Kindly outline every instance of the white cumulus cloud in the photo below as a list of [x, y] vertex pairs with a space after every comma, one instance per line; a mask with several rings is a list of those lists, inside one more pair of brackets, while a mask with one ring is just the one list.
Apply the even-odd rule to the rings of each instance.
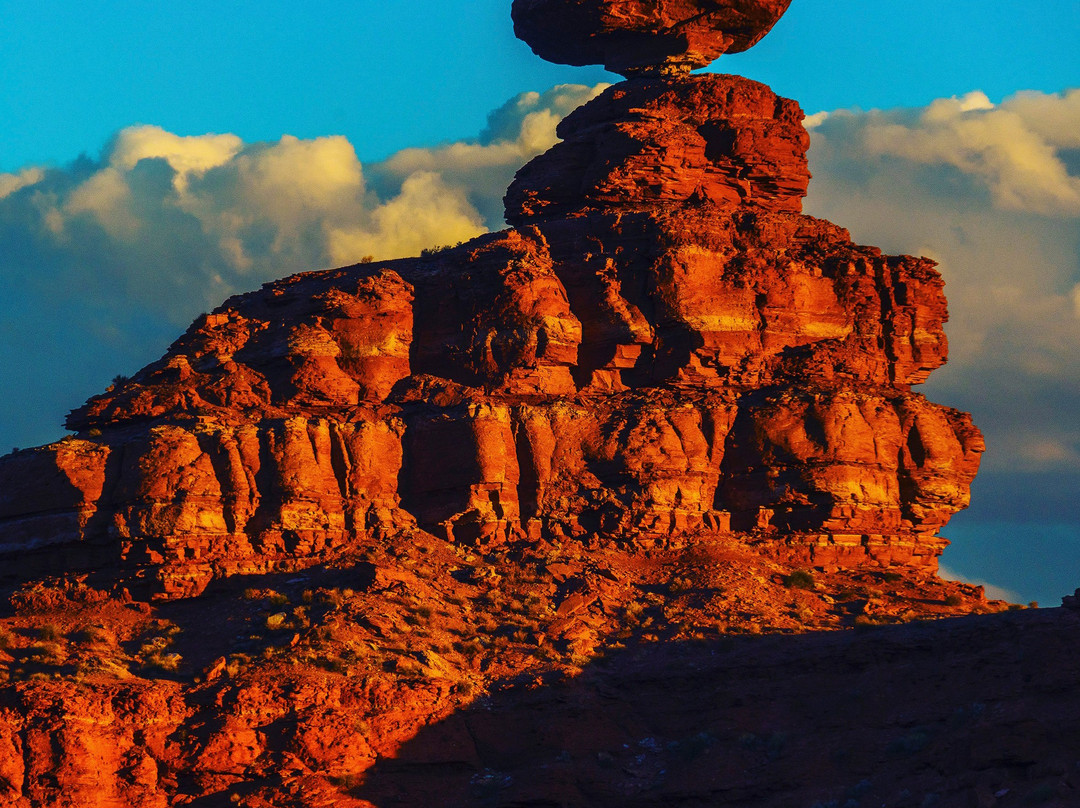
[[994, 584], [981, 579], [965, 576], [941, 564], [939, 568], [939, 576], [945, 580], [958, 581], [983, 587], [986, 597], [993, 600], [1001, 600], [1011, 603], [1023, 603], [1023, 597], [1017, 592]]
[[0, 445], [39, 443], [57, 437], [64, 412], [101, 388], [118, 372], [129, 373], [158, 356], [188, 322], [229, 295], [291, 273], [356, 262], [368, 256], [385, 259], [415, 255], [427, 247], [457, 243], [502, 226], [502, 195], [517, 168], [556, 142], [555, 126], [566, 114], [607, 86], [562, 85], [543, 93], [523, 93], [492, 113], [483, 131], [473, 140], [402, 151], [383, 161], [361, 165], [352, 144], [342, 135], [303, 139], [286, 135], [276, 142], [246, 143], [234, 134], [179, 135], [149, 124], [127, 127], [112, 138], [99, 159], [82, 158], [62, 167], [31, 166], [0, 176], [0, 278], [6, 293], [0, 300], [0, 374], [8, 392], [0, 401]]
[[1077, 146], [1076, 126], [1080, 116], [1080, 89], [1058, 96], [1026, 93], [994, 106], [982, 92], [973, 92], [961, 98], [938, 99], [917, 114], [891, 113], [872, 113], [861, 130], [861, 145], [867, 156], [893, 158], [924, 165], [943, 165], [952, 167], [986, 187], [998, 208], [1049, 215], [1080, 215], [1080, 176], [1072, 175], [1060, 150]]
[[43, 177], [43, 169], [36, 167], [29, 167], [17, 173], [0, 173], [0, 200], [14, 193], [22, 188], [38, 183]]
[[450, 143], [431, 148], [404, 149], [369, 170], [374, 181], [380, 188], [384, 185], [398, 186], [409, 176], [419, 171], [436, 173], [448, 183], [464, 190], [469, 201], [483, 217], [489, 227], [501, 227], [503, 212], [502, 199], [517, 169], [534, 156], [547, 150], [557, 142], [556, 128], [562, 118], [606, 89], [610, 85], [600, 84], [595, 86], [559, 85], [543, 93], [529, 92], [519, 95], [491, 113], [485, 129], [475, 141]]

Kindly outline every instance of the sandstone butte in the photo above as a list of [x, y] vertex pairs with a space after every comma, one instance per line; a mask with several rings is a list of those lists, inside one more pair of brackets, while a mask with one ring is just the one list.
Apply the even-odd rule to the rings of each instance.
[[808, 141], [798, 105], [745, 78], [686, 72], [727, 49], [750, 47], [782, 14], [786, 2], [514, 2], [518, 31], [540, 53], [568, 61], [601, 60], [632, 75], [562, 121], [559, 144], [521, 169], [506, 196], [507, 230], [419, 257], [295, 275], [234, 298], [197, 320], [162, 358], [69, 414], [70, 438], [0, 458], [0, 806], [321, 806], [1074, 805], [1078, 786], [1076, 611], [1009, 612], [977, 587], [938, 579], [939, 529], [966, 503], [984, 443], [969, 417], [911, 391], [946, 360], [944, 285], [932, 262], [855, 245], [841, 227], [802, 215]]

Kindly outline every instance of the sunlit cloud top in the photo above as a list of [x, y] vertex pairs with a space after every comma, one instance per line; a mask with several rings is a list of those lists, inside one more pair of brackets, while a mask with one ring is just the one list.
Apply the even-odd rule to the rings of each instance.
[[486, 128], [475, 139], [397, 153], [382, 161], [362, 165], [351, 142], [341, 135], [303, 139], [286, 135], [274, 142], [246, 143], [235, 134], [178, 135], [152, 125], [129, 126], [113, 136], [98, 159], [82, 158], [62, 167], [32, 166], [0, 175], [0, 273], [6, 294], [1, 302], [0, 371], [11, 394], [0, 400], [0, 441], [22, 444], [54, 438], [65, 411], [104, 385], [116, 372], [130, 372], [158, 356], [191, 319], [233, 294], [291, 273], [359, 262], [363, 258], [388, 259], [416, 255], [428, 247], [457, 243], [502, 226], [502, 197], [517, 168], [556, 142], [555, 126], [566, 114], [607, 86], [560, 85], [546, 92], [524, 92], [491, 113]]

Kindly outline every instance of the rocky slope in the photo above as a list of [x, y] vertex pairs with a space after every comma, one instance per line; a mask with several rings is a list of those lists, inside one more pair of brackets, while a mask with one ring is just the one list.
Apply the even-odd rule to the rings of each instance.
[[[741, 670], [724, 651], [731, 635], [818, 631], [1005, 610], [976, 588], [936, 578], [941, 528], [965, 504], [984, 444], [969, 417], [911, 391], [946, 359], [944, 286], [932, 262], [855, 245], [842, 228], [802, 215], [808, 141], [799, 106], [742, 77], [687, 73], [710, 54], [751, 46], [782, 14], [786, 2], [516, 2], [517, 28], [540, 54], [565, 44], [576, 58], [604, 58], [632, 75], [562, 121], [559, 144], [521, 170], [505, 197], [510, 229], [415, 258], [296, 275], [232, 299], [195, 322], [164, 357], [71, 413], [67, 440], [0, 458], [0, 569], [6, 604], [0, 637], [0, 805], [687, 805], [840, 798], [871, 770], [876, 747], [811, 784], [797, 765], [777, 782], [769, 737], [791, 732], [800, 761], [809, 725], [794, 705], [845, 672], [826, 660], [837, 653], [878, 666], [879, 645], [849, 635], [761, 645], [761, 667]], [[1070, 615], [1033, 618], [1033, 657], [1058, 666]], [[709, 750], [729, 749], [736, 730], [749, 735], [742, 786], [720, 786]], [[976, 642], [963, 629], [898, 629], [919, 648], [942, 639], [963, 659]], [[949, 785], [953, 795], [1017, 779], [1008, 753], [985, 762], [991, 777]], [[869, 778], [876, 798], [922, 770], [918, 754]], [[581, 41], [556, 42], [542, 21], [555, 14], [581, 15]], [[936, 727], [964, 704], [966, 680], [937, 700], [923, 723]], [[910, 719], [893, 704], [864, 726], [877, 739]], [[596, 736], [568, 742], [582, 732], [566, 700], [601, 715]], [[668, 708], [630, 728], [622, 714], [643, 699]], [[535, 739], [506, 748], [502, 739], [535, 711]], [[693, 699], [714, 699], [713, 676], [728, 682], [729, 699], [696, 714]], [[792, 653], [820, 676], [791, 681], [781, 673]], [[1072, 788], [1067, 772], [1040, 773], [1039, 787]], [[927, 654], [911, 684], [933, 680], [938, 660]], [[783, 695], [765, 716], [760, 675]], [[837, 743], [863, 743], [842, 720], [830, 729]], [[611, 688], [626, 695], [612, 714], [600, 706]], [[678, 680], [688, 695], [664, 694]]]

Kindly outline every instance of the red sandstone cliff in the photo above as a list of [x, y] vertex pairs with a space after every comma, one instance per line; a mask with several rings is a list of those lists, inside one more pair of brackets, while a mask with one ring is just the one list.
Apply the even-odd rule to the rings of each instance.
[[40, 570], [104, 564], [151, 571], [164, 595], [196, 594], [214, 576], [302, 565], [413, 525], [471, 543], [601, 532], [630, 542], [736, 530], [782, 545], [808, 564], [933, 563], [942, 546], [935, 533], [966, 501], [983, 443], [966, 415], [929, 403], [909, 389], [945, 361], [945, 300], [933, 263], [853, 245], [843, 229], [796, 213], [808, 178], [799, 107], [744, 78], [705, 76], [624, 81], [570, 116], [559, 128], [563, 142], [522, 169], [507, 195], [508, 218], [516, 227], [428, 257], [298, 275], [229, 301], [193, 325], [163, 359], [72, 413], [68, 423], [78, 436], [0, 462], [0, 553], [40, 559]]

